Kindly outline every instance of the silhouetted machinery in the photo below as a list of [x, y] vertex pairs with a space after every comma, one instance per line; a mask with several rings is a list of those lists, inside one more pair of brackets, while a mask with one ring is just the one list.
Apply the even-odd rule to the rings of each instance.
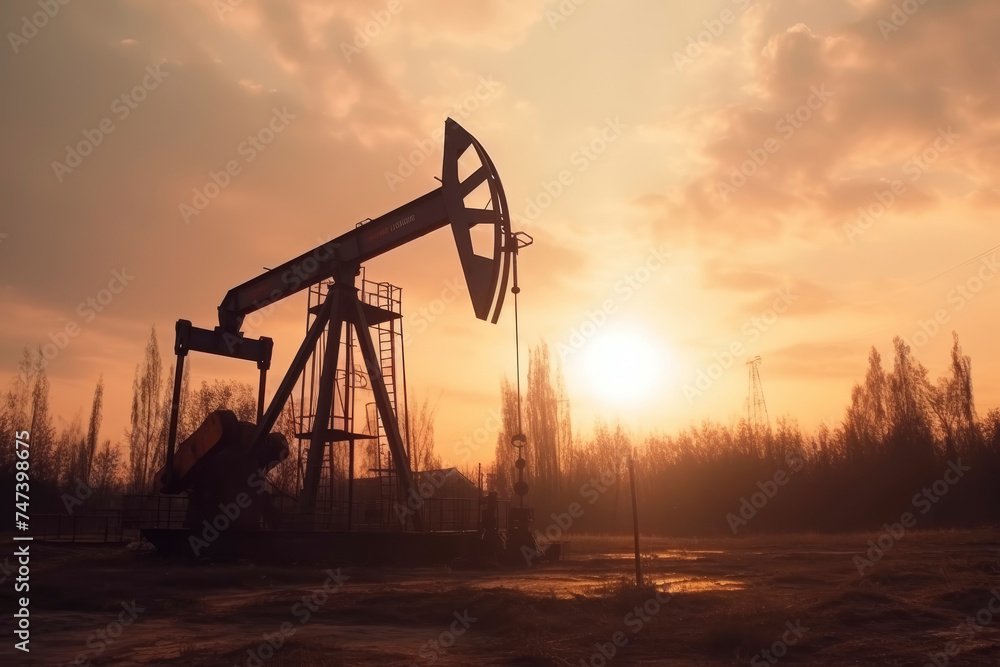
[[[268, 500], [249, 487], [253, 475], [262, 475], [288, 455], [288, 443], [272, 428], [311, 356], [316, 353], [323, 331], [327, 333], [313, 423], [298, 509], [304, 516], [314, 512], [326, 443], [362, 436], [328, 428], [343, 325], [353, 327], [368, 372], [376, 406], [386, 434], [400, 495], [403, 499], [417, 496], [408, 457], [382, 374], [369, 327], [399, 316], [360, 300], [355, 283], [363, 263], [446, 226], [452, 231], [476, 317], [497, 323], [513, 266], [516, 293], [516, 251], [532, 243], [529, 235], [513, 232], [504, 191], [495, 166], [481, 144], [450, 117], [446, 122], [441, 187], [230, 290], [218, 308], [219, 325], [212, 329], [201, 329], [184, 320], [177, 321], [175, 346], [176, 362], [166, 464], [158, 474], [163, 494], [189, 494], [189, 527], [196, 526], [201, 518], [218, 513], [219, 503], [231, 503], [237, 493], [248, 492], [254, 504], [245, 513], [247, 527], [264, 517], [268, 521]], [[230, 411], [213, 413], [200, 428], [175, 449], [184, 358], [191, 350], [255, 362], [260, 371], [257, 424], [238, 423]], [[272, 340], [250, 338], [240, 332], [245, 316], [309, 287], [332, 280], [332, 284], [268, 407], [264, 409], [266, 375], [271, 363]], [[485, 228], [493, 246], [487, 255], [477, 254], [473, 241], [474, 228], [479, 241]], [[466, 204], [472, 195], [490, 198], [485, 207]], [[416, 532], [423, 528], [419, 511], [409, 517]], [[460, 178], [460, 167], [472, 162], [472, 170]]]

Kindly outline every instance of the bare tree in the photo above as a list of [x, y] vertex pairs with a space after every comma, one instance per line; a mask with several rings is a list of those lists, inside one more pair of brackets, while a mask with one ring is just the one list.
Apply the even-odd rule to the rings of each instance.
[[[411, 398], [410, 404], [417, 404], [417, 409], [407, 416], [410, 434], [410, 449], [411, 467], [413, 471], [440, 469], [441, 465], [440, 457], [435, 455], [434, 430], [434, 416], [435, 408], [429, 405], [429, 399], [425, 398], [421, 404]], [[407, 417], [401, 420], [401, 424], [407, 423]]]
[[510, 439], [519, 432], [518, 404], [517, 395], [514, 385], [505, 377], [501, 384], [501, 417], [502, 427], [497, 439], [493, 469], [489, 477], [488, 489], [492, 491], [496, 491], [501, 498], [509, 498], [513, 496], [513, 485], [516, 479], [514, 464], [517, 457], [517, 452]]
[[157, 458], [157, 446], [160, 429], [160, 394], [162, 382], [162, 368], [156, 335], [154, 327], [146, 347], [143, 361], [137, 366], [133, 386], [133, 394], [131, 414], [131, 427], [128, 432], [129, 444], [129, 483], [133, 493], [142, 494], [149, 493], [151, 486], [151, 478]]
[[289, 455], [285, 460], [270, 470], [268, 474], [269, 480], [284, 493], [294, 496], [297, 492], [297, 472], [296, 467], [298, 463], [295, 453], [296, 436], [299, 424], [295, 414], [294, 399], [290, 399], [283, 408], [276, 422], [274, 432], [282, 433], [289, 445]]
[[890, 426], [889, 416], [889, 380], [881, 365], [881, 357], [874, 345], [869, 352], [869, 365], [864, 384], [855, 385], [852, 391], [851, 400], [845, 420], [845, 435], [852, 455], [867, 455], [882, 451], [885, 445]]
[[187, 400], [182, 398], [181, 407], [185, 416], [185, 420], [192, 433], [215, 410], [231, 410], [240, 421], [256, 422], [256, 405], [257, 397], [255, 388], [249, 383], [230, 380], [215, 380], [211, 382], [203, 381]]
[[894, 368], [888, 379], [889, 393], [888, 410], [892, 431], [891, 439], [893, 455], [911, 460], [914, 456], [919, 460], [933, 457], [933, 425], [930, 413], [934, 396], [934, 388], [928, 379], [927, 369], [911, 354], [911, 349], [900, 337], [893, 340], [895, 351]]
[[89, 424], [86, 442], [86, 463], [84, 473], [88, 481], [90, 478], [93, 462], [97, 446], [100, 427], [102, 419], [103, 394], [104, 390], [103, 374], [100, 374], [94, 395]]
[[31, 391], [30, 416], [28, 422], [30, 426], [33, 477], [54, 484], [58, 484], [59, 469], [56, 455], [55, 430], [49, 410], [49, 382], [44, 369], [38, 368]]
[[123, 456], [121, 449], [117, 446], [112, 446], [110, 439], [106, 439], [94, 458], [90, 482], [95, 490], [99, 500], [106, 500], [116, 494], [119, 490], [121, 481]]
[[955, 431], [958, 442], [963, 446], [967, 446], [980, 437], [978, 429], [971, 372], [971, 358], [963, 354], [957, 333], [953, 333], [953, 347], [951, 353], [952, 376], [948, 385], [948, 397], [949, 411], [953, 416], [955, 423]]
[[525, 403], [528, 459], [530, 466], [530, 475], [534, 483], [535, 502], [540, 507], [547, 508], [554, 502], [561, 489], [560, 452], [560, 397], [557, 391], [558, 381], [553, 377], [548, 346], [543, 342], [530, 353], [527, 394]]

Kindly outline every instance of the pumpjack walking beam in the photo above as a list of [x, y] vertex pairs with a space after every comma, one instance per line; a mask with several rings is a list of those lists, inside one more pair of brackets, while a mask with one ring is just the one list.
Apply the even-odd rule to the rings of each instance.
[[[503, 303], [511, 267], [511, 257], [518, 247], [512, 231], [505, 193], [495, 167], [482, 145], [450, 117], [446, 122], [441, 187], [230, 290], [218, 308], [219, 326], [213, 330], [197, 329], [202, 343], [197, 350], [257, 361], [263, 372], [270, 361], [270, 339], [247, 339], [240, 330], [245, 316], [309, 287], [331, 279], [334, 283], [266, 411], [260, 412], [253, 442], [258, 443], [270, 432], [322, 334], [328, 328], [328, 345], [311, 438], [303, 496], [303, 511], [313, 511], [318, 486], [325, 433], [329, 415], [341, 327], [345, 324], [355, 327], [392, 454], [403, 499], [416, 493], [408, 459], [368, 327], [380, 311], [360, 301], [354, 286], [361, 264], [443, 227], [451, 227], [476, 317], [496, 323]], [[472, 242], [472, 227], [492, 225], [492, 256], [477, 255]], [[491, 197], [486, 209], [466, 206], [465, 198], [485, 184]], [[478, 159], [478, 166], [467, 178], [459, 179], [459, 158], [472, 149]], [[176, 418], [172, 418], [167, 457], [172, 462], [176, 435]], [[259, 346], [267, 347], [267, 361], [262, 367], [261, 356], [249, 353]], [[420, 530], [419, 515], [414, 515], [414, 526]], [[179, 393], [179, 370], [173, 393]]]

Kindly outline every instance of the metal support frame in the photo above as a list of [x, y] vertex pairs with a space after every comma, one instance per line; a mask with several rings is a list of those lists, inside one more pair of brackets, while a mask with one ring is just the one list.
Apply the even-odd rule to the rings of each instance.
[[331, 305], [324, 309], [330, 314], [324, 325], [328, 325], [326, 347], [323, 362], [316, 407], [307, 459], [306, 473], [302, 493], [302, 511], [310, 514], [314, 511], [320, 478], [330, 414], [332, 405], [342, 326], [340, 319], [344, 291], [354, 288], [334, 283], [325, 300]]
[[[358, 335], [358, 340], [367, 369], [376, 404], [393, 458], [397, 481], [400, 487], [400, 497], [403, 502], [412, 497], [418, 497], [415, 486], [405, 446], [399, 428], [398, 420], [393, 412], [388, 392], [361, 302], [356, 297], [355, 291], [353, 322]], [[418, 530], [423, 530], [420, 512], [415, 512], [412, 516], [414, 527]]]
[[[303, 497], [308, 512], [315, 504], [326, 442], [332, 434], [327, 427], [333, 398], [340, 332], [344, 325], [354, 326], [369, 375], [378, 411], [393, 457], [401, 499], [408, 499], [416, 493], [406, 450], [364, 312], [378, 312], [360, 300], [354, 282], [361, 264], [443, 227], [450, 225], [475, 313], [479, 319], [497, 322], [503, 303], [515, 248], [505, 193], [495, 167], [482, 145], [450, 117], [446, 122], [441, 187], [262, 274], [230, 290], [218, 308], [219, 326], [212, 330], [194, 328], [186, 319], [177, 322], [177, 364], [167, 452], [167, 470], [172, 471], [184, 359], [189, 349], [257, 362], [261, 372], [258, 395], [257, 423], [252, 443], [261, 443], [271, 431], [328, 326], [333, 345], [328, 343], [314, 420]], [[263, 409], [267, 371], [270, 365], [272, 346], [270, 338], [251, 339], [240, 333], [245, 316], [298, 292], [332, 278], [334, 283], [267, 408]], [[478, 224], [490, 227], [494, 241], [491, 255], [476, 254], [471, 232]], [[459, 159], [470, 149], [479, 158], [480, 166], [464, 179], [459, 178]], [[489, 208], [466, 205], [465, 199], [483, 185], [490, 191]], [[351, 450], [351, 477], [353, 482], [354, 438], [347, 434]], [[414, 528], [422, 530], [420, 513], [412, 514]]]
[[258, 424], [262, 421], [266, 384], [266, 374], [270, 367], [273, 345], [273, 339], [266, 337], [256, 339], [224, 332], [218, 328], [211, 330], [194, 327], [189, 320], [177, 320], [175, 328], [175, 344], [174, 349], [176, 356], [175, 371], [166, 457], [166, 470], [171, 472], [175, 453], [184, 364], [189, 350], [256, 362], [257, 366], [260, 371], [257, 403]]
[[[314, 511], [318, 490], [331, 410], [342, 327], [353, 327], [365, 363], [378, 411], [392, 455], [401, 497], [408, 498], [416, 492], [409, 461], [396, 416], [393, 410], [368, 323], [354, 280], [357, 271], [344, 271], [333, 283], [312, 328], [328, 328], [326, 351], [324, 355], [315, 415], [313, 420], [302, 495], [301, 511], [308, 514]], [[353, 479], [354, 441], [349, 438], [350, 474]], [[421, 516], [417, 513], [412, 515], [414, 529], [422, 530]], [[293, 364], [288, 373], [300, 370]]]

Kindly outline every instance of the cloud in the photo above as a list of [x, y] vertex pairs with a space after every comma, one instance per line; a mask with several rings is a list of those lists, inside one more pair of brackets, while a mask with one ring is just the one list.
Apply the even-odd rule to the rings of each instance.
[[[908, 192], [891, 211], [896, 216], [960, 205], [970, 193], [996, 190], [997, 111], [1000, 95], [986, 62], [997, 62], [1000, 47], [988, 28], [1000, 21], [1000, 6], [987, 0], [928, 4], [885, 40], [877, 23], [892, 14], [894, 2], [830, 3], [829, 11], [853, 12], [853, 20], [832, 24], [815, 15], [809, 22], [787, 23], [792, 3], [770, 2], [748, 15], [742, 49], [725, 54], [730, 68], [740, 72], [739, 60], [747, 56], [745, 82], [726, 102], [710, 97], [700, 107], [683, 109], [661, 123], [683, 128], [692, 138], [690, 164], [701, 165], [677, 191], [658, 201], [665, 193], [649, 193], [637, 201], [662, 208], [664, 218], [699, 226], [700, 232], [747, 238], [774, 238], [786, 232], [820, 235], [840, 226], [895, 180], [906, 181]], [[913, 161], [932, 151], [940, 132], [949, 130], [960, 138], [925, 165]], [[969, 197], [971, 206], [988, 206], [991, 197]]]
[[[62, 382], [90, 391], [101, 368], [125, 412], [133, 367], [152, 324], [157, 326], [165, 359], [176, 318], [211, 327], [225, 292], [249, 278], [437, 187], [442, 147], [433, 135], [487, 76], [501, 84], [462, 120], [492, 153], [515, 213], [570, 162], [570, 155], [612, 116], [629, 124], [628, 136], [535, 221], [516, 221], [537, 241], [521, 258], [525, 336], [561, 337], [613, 292], [615, 281], [639, 265], [650, 248], [664, 245], [676, 256], [621, 312], [624, 318], [655, 324], [693, 351], [732, 337], [734, 327], [770, 306], [777, 290], [790, 287], [800, 298], [766, 344], [773, 350], [794, 340], [833, 341], [850, 330], [926, 312], [925, 294], [881, 298], [935, 264], [943, 243], [979, 224], [969, 246], [981, 242], [989, 214], [999, 207], [1000, 114], [995, 83], [997, 4], [978, 0], [928, 3], [886, 40], [878, 26], [899, 0], [763, 0], [747, 11], [683, 76], [677, 73], [669, 50], [702, 20], [698, 13], [649, 2], [635, 16], [609, 5], [589, 5], [553, 33], [543, 14], [556, 2], [486, 0], [476, 3], [403, 0], [393, 15], [388, 0], [306, 1], [242, 0], [221, 17], [214, 2], [157, 2], [70, 3], [18, 53], [0, 59], [2, 89], [0, 191], [6, 214], [0, 230], [0, 300], [13, 318], [0, 327], [3, 357], [13, 366], [23, 347], [76, 316], [78, 304], [105, 289], [112, 271], [126, 269], [137, 278], [60, 362]], [[493, 329], [474, 319], [464, 294], [413, 351], [431, 386], [487, 400], [491, 383], [466, 373], [440, 376], [437, 360], [456, 351], [496, 375], [507, 367], [497, 359], [510, 317]], [[430, 303], [461, 270], [450, 233], [441, 231], [369, 264], [368, 277], [404, 286], [408, 308]], [[304, 297], [283, 304], [252, 333], [276, 337], [275, 368], [285, 364], [300, 340]], [[907, 185], [876, 230], [851, 246], [840, 229], [899, 178]], [[51, 167], [108, 116], [116, 126], [61, 183]], [[169, 76], [123, 119], [110, 106], [142, 82], [152, 65]], [[940, 129], [951, 127], [960, 137], [911, 182], [904, 166], [932, 148]], [[295, 116], [251, 161], [239, 148], [266, 129], [277, 107]], [[187, 225], [178, 208], [207, 193], [232, 160], [240, 169]], [[385, 180], [419, 143], [430, 147], [411, 175], [391, 189]], [[751, 175], [722, 202], [718, 185], [756, 156]], [[18, 26], [25, 3], [0, 4], [0, 24]], [[243, 372], [220, 360], [195, 363], [207, 372]]]

